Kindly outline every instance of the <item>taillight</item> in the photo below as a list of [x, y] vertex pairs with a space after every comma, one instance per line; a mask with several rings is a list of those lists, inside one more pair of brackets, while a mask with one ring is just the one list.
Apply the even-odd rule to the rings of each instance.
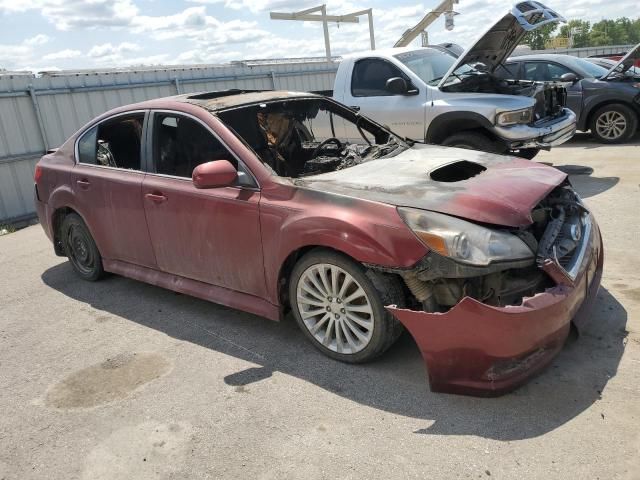
[[42, 176], [42, 168], [40, 165], [36, 165], [34, 175], [34, 181], [36, 184], [39, 183], [40, 180]]

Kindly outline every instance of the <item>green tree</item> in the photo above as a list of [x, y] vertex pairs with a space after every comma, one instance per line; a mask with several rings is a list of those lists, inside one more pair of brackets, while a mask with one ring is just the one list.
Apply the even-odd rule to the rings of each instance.
[[574, 48], [589, 47], [589, 34], [591, 29], [590, 22], [581, 20], [575, 19], [568, 22], [568, 23], [561, 26], [558, 36], [566, 38], [572, 38], [572, 42], [570, 45]]
[[523, 39], [523, 43], [527, 44], [533, 50], [539, 50], [544, 49], [547, 42], [553, 37], [553, 33], [556, 28], [556, 24], [548, 24], [529, 32], [525, 35]]

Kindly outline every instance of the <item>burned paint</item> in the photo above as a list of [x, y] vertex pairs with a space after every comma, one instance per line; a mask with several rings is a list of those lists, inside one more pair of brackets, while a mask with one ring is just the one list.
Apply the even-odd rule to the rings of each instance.
[[117, 355], [102, 362], [83, 369], [72, 374], [51, 388], [47, 394], [45, 403], [50, 406], [61, 409], [88, 408], [122, 399], [143, 385], [167, 373], [170, 369], [170, 364], [164, 357], [153, 353], [129, 353]]

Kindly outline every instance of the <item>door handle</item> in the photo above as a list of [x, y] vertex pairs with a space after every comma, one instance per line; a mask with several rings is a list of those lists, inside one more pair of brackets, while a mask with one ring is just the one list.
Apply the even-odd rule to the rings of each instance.
[[348, 107], [355, 111], [359, 112], [361, 108], [360, 106], [352, 106]]
[[162, 203], [166, 201], [167, 197], [159, 193], [147, 193], [146, 195], [145, 193], [145, 198], [156, 203]]
[[91, 184], [87, 179], [80, 179], [76, 181], [77, 185], [82, 189], [85, 190], [89, 188]]

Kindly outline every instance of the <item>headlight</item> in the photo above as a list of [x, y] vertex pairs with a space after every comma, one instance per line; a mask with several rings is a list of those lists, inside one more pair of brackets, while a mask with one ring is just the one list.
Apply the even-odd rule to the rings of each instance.
[[511, 234], [487, 228], [450, 216], [427, 211], [410, 208], [399, 207], [398, 211], [403, 220], [421, 241], [428, 247], [439, 254], [453, 259], [460, 262], [478, 266], [485, 266], [495, 261], [509, 261], [529, 259], [533, 257], [533, 253], [527, 245], [517, 237]]
[[498, 125], [505, 126], [517, 124], [525, 124], [530, 123], [533, 117], [533, 108], [527, 108], [523, 109], [499, 113], [496, 118], [496, 122]]

